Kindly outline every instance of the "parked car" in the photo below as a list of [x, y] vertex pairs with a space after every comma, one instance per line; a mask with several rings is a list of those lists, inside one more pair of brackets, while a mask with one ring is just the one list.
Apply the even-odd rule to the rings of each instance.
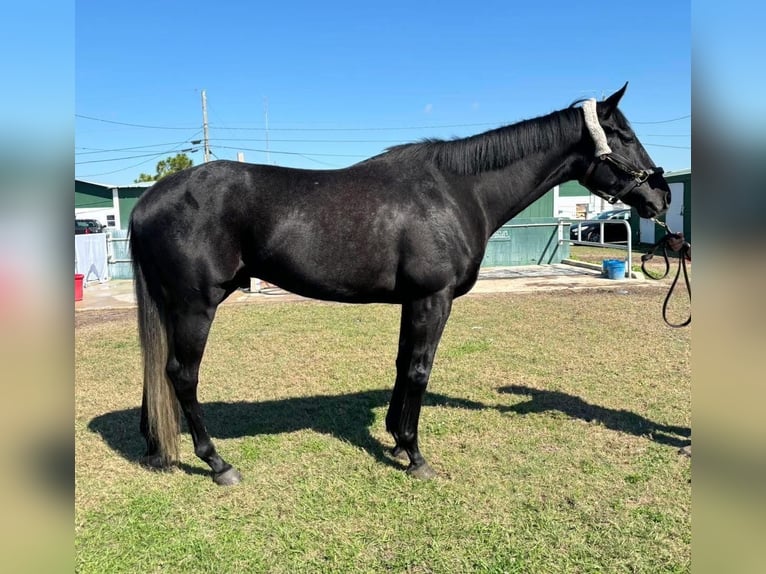
[[[578, 240], [578, 227], [581, 228], [580, 235], [581, 241], [600, 242], [600, 223], [586, 223], [579, 226], [576, 221], [572, 221], [570, 229], [570, 239], [574, 240]], [[621, 224], [604, 224], [604, 242], [623, 242], [627, 241], [627, 228]], [[630, 220], [631, 214], [631, 209], [620, 209], [605, 211], [599, 214], [593, 219], [598, 220]]]
[[75, 219], [75, 235], [80, 234], [103, 233], [106, 227], [97, 220], [93, 219]]

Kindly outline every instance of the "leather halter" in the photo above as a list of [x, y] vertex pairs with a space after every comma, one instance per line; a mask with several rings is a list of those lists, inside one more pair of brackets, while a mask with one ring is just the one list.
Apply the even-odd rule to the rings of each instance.
[[613, 165], [626, 174], [634, 177], [622, 189], [613, 195], [609, 195], [597, 188], [591, 189], [592, 192], [611, 204], [615, 203], [620, 199], [648, 180], [650, 176], [657, 174], [661, 175], [665, 171], [660, 167], [655, 167], [647, 169], [638, 169], [632, 166], [628, 160], [617, 154], [611, 153], [601, 155], [594, 158], [585, 173], [583, 177], [579, 180], [582, 185], [586, 187], [589, 179], [597, 166], [602, 162], [607, 162]]

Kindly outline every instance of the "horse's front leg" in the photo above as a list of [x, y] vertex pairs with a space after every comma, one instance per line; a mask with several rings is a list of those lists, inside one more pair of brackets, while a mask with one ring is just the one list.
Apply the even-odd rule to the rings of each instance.
[[407, 472], [414, 477], [424, 479], [432, 478], [435, 474], [420, 452], [418, 445], [418, 425], [422, 401], [429, 379], [436, 351], [451, 310], [452, 300], [452, 290], [447, 290], [403, 305], [397, 365], [397, 376], [386, 420], [387, 429], [394, 437], [396, 444], [393, 453], [398, 456], [406, 452], [410, 462]]

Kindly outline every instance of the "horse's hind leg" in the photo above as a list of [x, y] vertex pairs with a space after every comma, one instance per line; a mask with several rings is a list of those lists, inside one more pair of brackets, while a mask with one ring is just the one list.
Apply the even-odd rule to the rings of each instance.
[[451, 293], [445, 291], [427, 298], [403, 305], [399, 347], [397, 359], [397, 377], [386, 419], [386, 425], [396, 441], [394, 454], [406, 453], [410, 461], [407, 472], [414, 477], [425, 479], [432, 478], [435, 474], [420, 452], [418, 445], [418, 425], [422, 401], [428, 382], [435, 354], [445, 325], [451, 310], [452, 298]]
[[216, 308], [201, 307], [193, 310], [189, 309], [171, 314], [170, 327], [170, 343], [167, 371], [172, 382], [181, 408], [186, 418], [193, 441], [196, 455], [208, 464], [213, 472], [213, 480], [219, 485], [230, 485], [239, 483], [242, 479], [240, 473], [219, 456], [205, 427], [202, 410], [197, 395], [199, 368], [213, 318]]

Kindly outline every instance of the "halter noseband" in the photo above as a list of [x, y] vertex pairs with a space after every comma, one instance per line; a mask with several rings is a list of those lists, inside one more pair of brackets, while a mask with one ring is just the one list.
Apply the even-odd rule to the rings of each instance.
[[611, 204], [613, 204], [649, 179], [652, 175], [665, 173], [661, 167], [642, 169], [635, 168], [628, 160], [617, 154], [613, 153], [607, 142], [605, 133], [599, 123], [596, 108], [596, 99], [589, 99], [583, 102], [583, 111], [586, 126], [594, 142], [596, 150], [595, 157], [590, 164], [584, 176], [578, 181], [585, 187], [595, 169], [601, 162], [607, 162], [633, 178], [618, 192], [613, 195], [609, 195], [596, 188], [591, 191]]

